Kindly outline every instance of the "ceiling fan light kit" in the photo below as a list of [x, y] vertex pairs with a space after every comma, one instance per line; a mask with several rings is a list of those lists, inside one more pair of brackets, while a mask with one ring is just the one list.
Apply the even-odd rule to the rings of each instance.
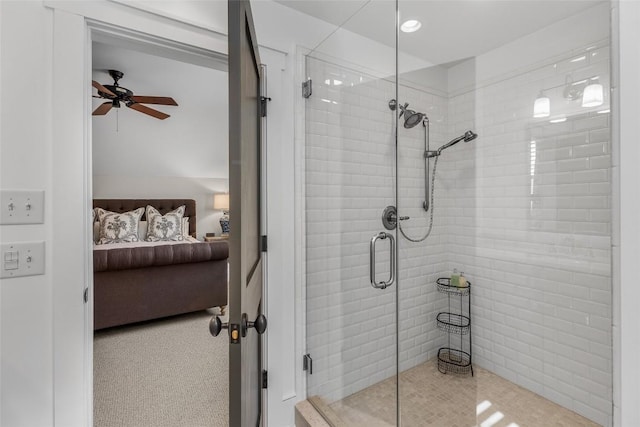
[[109, 75], [114, 79], [113, 85], [104, 85], [92, 80], [92, 86], [97, 89], [98, 95], [93, 97], [101, 98], [107, 100], [93, 111], [92, 115], [106, 115], [113, 107], [120, 108], [122, 103], [130, 108], [161, 120], [171, 116], [142, 104], [149, 104], [179, 106], [172, 97], [144, 96], [137, 96], [130, 90], [119, 85], [118, 82], [124, 75], [121, 71], [115, 70], [108, 70]]

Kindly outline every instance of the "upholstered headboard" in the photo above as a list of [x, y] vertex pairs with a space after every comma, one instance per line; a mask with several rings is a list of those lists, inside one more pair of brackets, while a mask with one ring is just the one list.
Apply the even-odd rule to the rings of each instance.
[[[149, 205], [153, 206], [163, 215], [185, 204], [185, 217], [189, 217], [189, 235], [196, 238], [196, 205], [195, 200], [191, 199], [93, 199], [93, 208], [99, 207], [109, 211], [121, 213], [126, 212]], [[144, 214], [141, 220], [146, 220]]]

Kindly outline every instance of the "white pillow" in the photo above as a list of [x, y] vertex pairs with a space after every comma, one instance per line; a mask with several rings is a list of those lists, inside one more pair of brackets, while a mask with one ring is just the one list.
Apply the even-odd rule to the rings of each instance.
[[[138, 221], [138, 240], [143, 242], [146, 238], [147, 234], [147, 221]], [[95, 210], [91, 212], [94, 220], [93, 225], [93, 240], [95, 244], [99, 239], [99, 229], [100, 223], [96, 220], [95, 215]], [[185, 238], [190, 237], [189, 230], [189, 217], [183, 217], [182, 221], [182, 225], [183, 235]]]
[[121, 213], [107, 211], [101, 208], [96, 208], [96, 212], [99, 222], [99, 227], [97, 244], [102, 244], [128, 242], [133, 242], [138, 241], [138, 227], [140, 218], [144, 212], [144, 208], [139, 208], [132, 211]]
[[151, 205], [146, 206], [147, 232], [146, 241], [180, 241], [184, 240], [183, 229], [183, 217], [185, 209], [184, 205], [162, 216], [159, 211]]
[[[138, 221], [138, 240], [143, 242], [146, 238], [147, 232], [147, 221]], [[190, 237], [189, 230], [189, 217], [183, 217], [182, 223], [183, 235], [185, 238]], [[96, 242], [99, 240], [99, 229], [100, 223], [97, 221], [93, 221], [93, 241]]]

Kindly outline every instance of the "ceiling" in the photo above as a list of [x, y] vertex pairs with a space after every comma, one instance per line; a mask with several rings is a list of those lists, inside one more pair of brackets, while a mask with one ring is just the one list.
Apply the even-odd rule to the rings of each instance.
[[[400, 20], [417, 19], [422, 22], [422, 28], [415, 33], [401, 33], [399, 45], [401, 51], [436, 64], [443, 64], [479, 55], [556, 22], [603, 2], [582, 0], [399, 0]], [[279, 3], [320, 19], [391, 47], [395, 47], [395, 0], [355, 0], [347, 1], [325, 0], [274, 0]]]
[[[174, 98], [180, 107], [150, 106], [172, 115], [171, 109], [197, 107], [216, 108], [219, 104], [221, 108], [227, 108], [227, 98], [228, 76], [226, 72], [162, 57], [148, 54], [122, 47], [94, 42], [92, 50], [92, 60], [93, 78], [102, 84], [114, 84], [107, 72], [108, 69], [115, 69], [124, 72], [124, 77], [119, 81], [120, 85], [133, 91], [135, 95], [158, 96], [166, 96]], [[105, 101], [98, 99], [94, 99], [94, 107]]]

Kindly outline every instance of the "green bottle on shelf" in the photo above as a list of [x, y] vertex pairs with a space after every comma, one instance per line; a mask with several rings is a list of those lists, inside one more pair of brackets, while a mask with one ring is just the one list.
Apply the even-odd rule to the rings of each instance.
[[458, 272], [457, 268], [455, 268], [454, 267], [453, 272], [450, 278], [450, 286], [454, 286], [458, 287], [459, 285], [460, 279], [460, 275]]

